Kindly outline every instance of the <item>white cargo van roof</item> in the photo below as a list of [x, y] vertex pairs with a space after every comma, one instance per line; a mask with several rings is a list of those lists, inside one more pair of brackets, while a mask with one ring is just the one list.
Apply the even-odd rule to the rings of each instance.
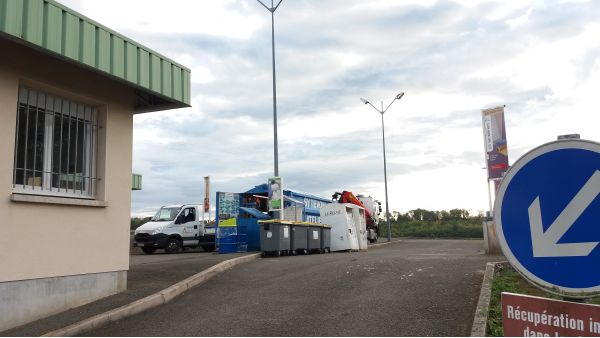
[[199, 207], [202, 205], [198, 204], [180, 204], [176, 205], [167, 205], [162, 207], [165, 208], [180, 208], [188, 206], [194, 206]]

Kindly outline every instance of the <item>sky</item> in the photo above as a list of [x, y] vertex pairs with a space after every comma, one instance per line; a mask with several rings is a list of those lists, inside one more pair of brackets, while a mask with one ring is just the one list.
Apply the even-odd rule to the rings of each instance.
[[[360, 101], [361, 96], [379, 107], [382, 101], [386, 107], [400, 91], [406, 94], [384, 114], [390, 211], [404, 212], [418, 208], [437, 210], [463, 208], [475, 212], [489, 209], [481, 110], [504, 105], [510, 165], [532, 148], [556, 139], [557, 135], [579, 133], [582, 138], [599, 141], [600, 73], [600, 1], [558, 1], [284, 0], [275, 13], [275, 27], [279, 169], [285, 188], [329, 198], [334, 192], [345, 190], [373, 196], [385, 204], [381, 114]], [[215, 191], [242, 192], [267, 181], [274, 173], [271, 37], [271, 14], [256, 0], [58, 0], [65, 5], [191, 69], [192, 107], [134, 116], [133, 171], [143, 175], [143, 190], [132, 192], [132, 215], [149, 215], [162, 205], [201, 202], [204, 197], [203, 176], [210, 176], [213, 216]]]

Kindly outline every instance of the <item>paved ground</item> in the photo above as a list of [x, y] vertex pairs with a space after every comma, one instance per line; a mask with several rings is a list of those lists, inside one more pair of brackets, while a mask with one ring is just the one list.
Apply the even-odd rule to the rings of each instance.
[[501, 256], [484, 256], [482, 240], [405, 240], [399, 243], [372, 249], [366, 252], [342, 253], [291, 257], [267, 258], [239, 266], [216, 277], [162, 307], [148, 311], [88, 333], [91, 336], [464, 336], [469, 335], [486, 261], [502, 260]]
[[166, 255], [162, 251], [151, 255], [132, 255], [130, 259], [130, 269], [128, 273], [128, 288], [125, 292], [102, 299], [94, 302], [11, 330], [0, 332], [0, 336], [38, 336], [106, 311], [122, 306], [161, 290], [222, 261], [241, 256], [241, 254], [233, 254], [221, 255], [194, 250], [178, 254]]

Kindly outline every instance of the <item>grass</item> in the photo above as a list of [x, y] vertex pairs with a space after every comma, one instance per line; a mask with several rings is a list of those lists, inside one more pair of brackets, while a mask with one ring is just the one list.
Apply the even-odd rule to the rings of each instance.
[[[502, 321], [501, 292], [508, 292], [548, 298], [555, 299], [561, 299], [561, 297], [541, 290], [527, 282], [524, 278], [511, 267], [507, 267], [496, 272], [492, 284], [492, 291], [488, 316], [486, 336], [503, 337]], [[596, 297], [587, 301], [592, 304], [600, 304], [600, 297]]]
[[[483, 239], [483, 230], [481, 221], [463, 220], [451, 220], [444, 222], [434, 221], [430, 222], [426, 221], [393, 222], [391, 223], [392, 229], [392, 237], [406, 237], [429, 238], [474, 238]], [[381, 237], [387, 237], [387, 226], [384, 220], [379, 223], [381, 233], [380, 234]]]

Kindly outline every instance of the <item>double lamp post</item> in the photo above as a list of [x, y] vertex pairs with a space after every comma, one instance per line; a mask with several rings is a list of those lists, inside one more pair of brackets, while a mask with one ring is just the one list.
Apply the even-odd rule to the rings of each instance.
[[[278, 0], [276, 5], [273, 0], [271, 0], [270, 7], [264, 4], [262, 0], [257, 0], [261, 5], [271, 13], [272, 33], [272, 65], [273, 99], [274, 150], [274, 176], [279, 176], [278, 163], [278, 150], [277, 127], [277, 111], [276, 90], [275, 53], [274, 30], [274, 14], [283, 0]], [[384, 167], [385, 192], [386, 204], [386, 216], [388, 228], [388, 241], [391, 241], [391, 229], [388, 197], [387, 176], [385, 142], [385, 135], [383, 115], [389, 108], [395, 100], [400, 100], [405, 93], [401, 92], [394, 98], [387, 108], [383, 109], [383, 100], [381, 103], [381, 111], [367, 100], [361, 98], [362, 102], [370, 105], [381, 114], [382, 121], [383, 143]]]
[[381, 114], [382, 129], [383, 141], [383, 148], [384, 170], [385, 193], [386, 205], [386, 216], [388, 231], [388, 241], [391, 241], [391, 225], [390, 220], [389, 201], [388, 196], [387, 173], [386, 158], [385, 139], [384, 118], [384, 114], [396, 100], [400, 100], [403, 96], [405, 92], [401, 92], [397, 94], [387, 107], [384, 109], [383, 101], [381, 101], [381, 110], [376, 107], [367, 100], [363, 98], [360, 99], [364, 104], [368, 104], [370, 105]]

